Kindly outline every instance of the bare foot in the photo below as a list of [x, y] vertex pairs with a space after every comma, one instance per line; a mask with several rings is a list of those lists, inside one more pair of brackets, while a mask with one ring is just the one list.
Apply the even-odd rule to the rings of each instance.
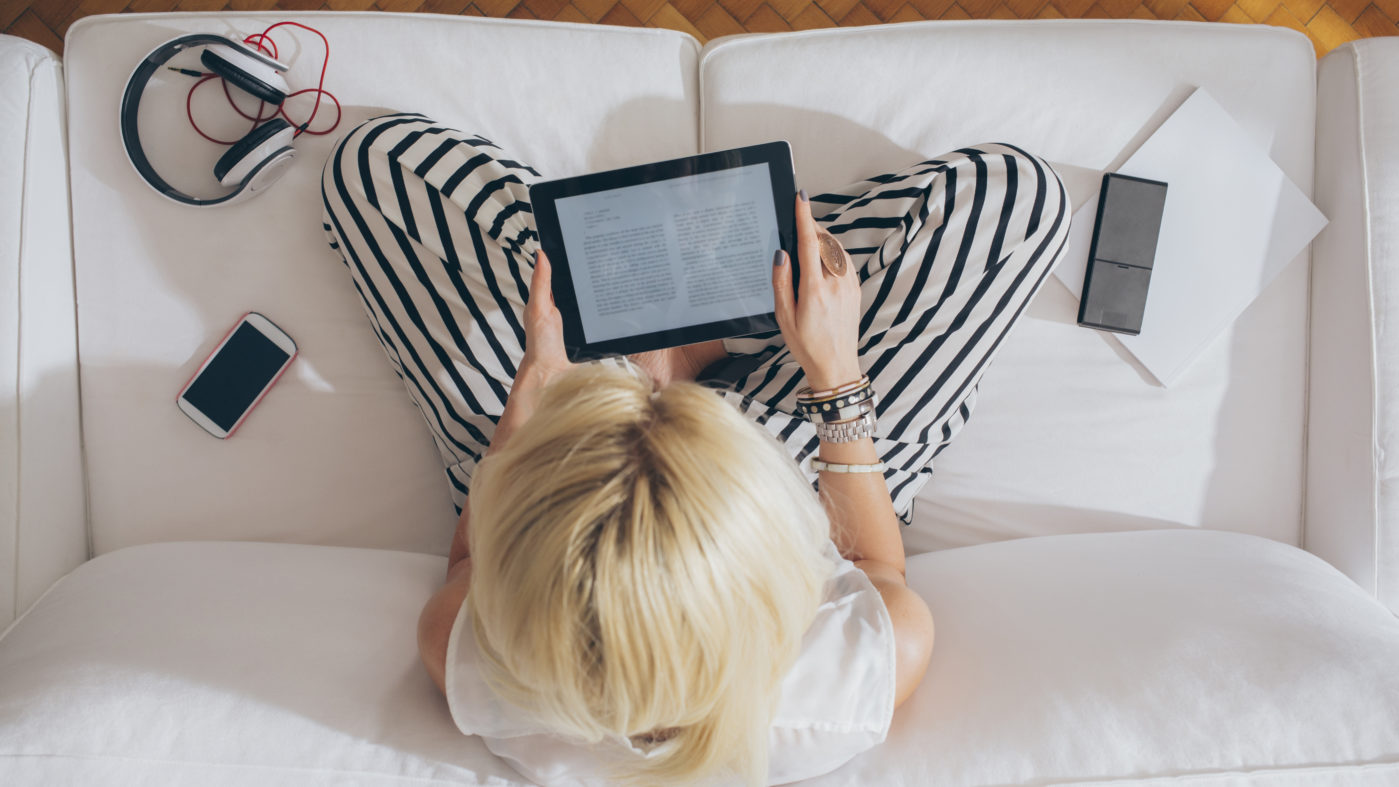
[[672, 353], [677, 348], [667, 348], [627, 356], [629, 361], [645, 370], [651, 379], [656, 390], [663, 388], [671, 382], [673, 363]]
[[685, 361], [685, 369], [688, 373], [687, 379], [692, 381], [708, 366], [721, 359], [726, 358], [728, 354], [724, 347], [722, 340], [712, 340], [710, 341], [678, 348]]

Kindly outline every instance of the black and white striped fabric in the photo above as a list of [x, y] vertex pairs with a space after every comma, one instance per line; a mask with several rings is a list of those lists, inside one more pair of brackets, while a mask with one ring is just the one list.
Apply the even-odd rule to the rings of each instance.
[[[509, 157], [491, 141], [448, 128], [420, 115], [402, 114], [373, 119], [351, 132], [336, 146], [323, 171], [324, 224], [330, 243], [342, 256], [382, 345], [437, 442], [459, 510], [505, 404], [524, 345], [522, 318], [537, 240], [527, 190], [540, 174]], [[1011, 145], [989, 144], [965, 149], [810, 199], [818, 221], [846, 247], [860, 274], [864, 312], [860, 327], [860, 360], [880, 396], [877, 448], [883, 459], [896, 510], [907, 523], [914, 496], [932, 472], [932, 460], [956, 436], [974, 409], [978, 382], [1001, 343], [1065, 249], [1069, 223], [1067, 195], [1056, 173], [1043, 161]], [[730, 358], [708, 384], [782, 442], [815, 483], [808, 461], [819, 446], [812, 425], [796, 414], [795, 396], [804, 376], [777, 334], [725, 340]]]

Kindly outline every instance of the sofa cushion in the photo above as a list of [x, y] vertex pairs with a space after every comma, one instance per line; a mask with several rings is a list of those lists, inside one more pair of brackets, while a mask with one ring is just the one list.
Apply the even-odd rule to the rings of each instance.
[[[264, 195], [234, 207], [199, 209], [168, 202], [140, 180], [124, 155], [115, 125], [121, 93], [133, 66], [157, 45], [184, 32], [203, 31], [242, 37], [287, 17], [278, 13], [87, 16], [71, 27], [66, 48], [83, 407], [92, 533], [96, 553], [150, 541], [198, 538], [288, 541], [445, 552], [455, 518], [432, 440], [384, 357], [342, 263], [327, 244], [321, 224], [320, 169], [337, 135], [300, 138], [292, 169]], [[544, 174], [558, 176], [696, 152], [695, 40], [673, 31], [436, 16], [326, 13], [292, 17], [323, 30], [332, 45], [326, 84], [346, 108], [340, 131], [384, 110], [415, 110], [494, 140]], [[202, 432], [174, 407], [174, 395], [240, 315], [250, 309], [264, 313], [297, 340], [302, 353], [234, 438], [221, 443]], [[149, 88], [140, 113], [143, 138], [176, 185], [208, 195], [213, 164], [223, 149], [199, 139], [183, 117], [188, 77], [167, 71]], [[320, 40], [310, 33], [285, 27], [271, 33], [291, 67], [292, 87], [313, 85], [321, 64]], [[248, 125], [229, 113], [218, 90], [197, 93], [196, 111], [213, 135], [242, 133]]]
[[922, 687], [898, 710], [886, 744], [817, 783], [821, 785], [909, 785], [1058, 784], [1121, 779], [1136, 783], [1180, 779], [1194, 785], [1394, 784], [1399, 769], [1399, 621], [1338, 571], [1311, 554], [1269, 540], [1224, 532], [1171, 530], [1033, 538], [917, 556], [908, 563], [909, 584], [929, 602], [937, 627], [934, 655]]
[[[887, 741], [815, 783], [825, 785], [961, 785], [1194, 775], [1203, 782], [1247, 772], [1261, 784], [1300, 784], [1311, 778], [1393, 781], [1399, 771], [1399, 622], [1334, 569], [1295, 548], [1244, 535], [1180, 530], [1035, 538], [917, 556], [908, 563], [911, 585], [931, 603], [938, 638], [925, 682], [896, 715]], [[462, 737], [416, 656], [415, 625], [419, 608], [444, 575], [442, 558], [399, 552], [277, 544], [157, 543], [97, 557], [60, 582], [0, 640], [0, 783], [202, 784], [456, 783], [514, 785], [519, 777], [473, 738]]]
[[57, 583], [0, 643], [0, 784], [208, 785], [235, 784], [283, 785], [429, 783], [504, 784], [514, 771], [454, 727], [445, 702], [416, 658], [417, 612], [444, 576], [444, 558], [394, 551], [259, 543], [185, 542], [127, 548], [95, 559]]
[[[702, 145], [712, 150], [777, 138], [791, 140], [799, 183], [813, 194], [973, 143], [1012, 142], [1056, 164], [1076, 206], [1095, 193], [1101, 173], [1123, 161], [1198, 86], [1208, 91], [1306, 194], [1312, 184], [1315, 56], [1305, 36], [1261, 26], [1077, 20], [1060, 22], [935, 22], [726, 39], [708, 44], [701, 59]], [[1109, 335], [1076, 326], [1077, 304], [1059, 282], [1046, 284], [983, 381], [976, 413], [955, 443], [939, 457], [935, 474], [917, 505], [908, 543], [919, 551], [1029, 535], [1185, 525], [1246, 532], [1300, 544], [1307, 344], [1307, 269], [1305, 253], [1168, 390], [1157, 385]]]

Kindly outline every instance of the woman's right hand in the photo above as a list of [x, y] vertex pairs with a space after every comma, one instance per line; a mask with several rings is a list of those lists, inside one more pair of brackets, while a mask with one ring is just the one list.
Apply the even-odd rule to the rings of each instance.
[[562, 317], [552, 297], [552, 269], [546, 254], [541, 249], [536, 252], [535, 263], [523, 320], [526, 337], [523, 357], [519, 365], [516, 385], [529, 382], [541, 388], [556, 376], [574, 367], [568, 358], [564, 347]]
[[858, 336], [861, 307], [859, 279], [854, 266], [847, 261], [843, 274], [836, 276], [829, 275], [821, 262], [818, 229], [804, 192], [796, 198], [797, 251], [800, 268], [800, 284], [797, 293], [793, 292], [791, 262], [786, 252], [779, 252], [780, 259], [773, 269], [773, 280], [776, 318], [788, 349], [801, 366], [813, 390], [830, 389], [859, 379], [862, 375], [858, 360]]
[[523, 357], [518, 365], [504, 409], [491, 437], [489, 451], [499, 450], [514, 432], [532, 416], [542, 392], [549, 382], [576, 366], [568, 360], [563, 340], [561, 315], [553, 299], [551, 284], [552, 271], [547, 256], [540, 249], [536, 255], [528, 299], [524, 308], [523, 320], [526, 336]]

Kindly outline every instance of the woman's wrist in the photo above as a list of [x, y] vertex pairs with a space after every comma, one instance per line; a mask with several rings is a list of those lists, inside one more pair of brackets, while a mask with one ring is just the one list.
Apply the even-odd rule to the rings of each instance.
[[510, 396], [515, 397], [517, 390], [524, 394], [533, 394], [543, 389], [556, 376], [567, 370], [563, 369], [552, 368], [533, 359], [527, 355], [517, 368], [513, 382]]
[[858, 363], [853, 361], [828, 368], [814, 369], [806, 375], [808, 384], [812, 390], [817, 391], [833, 389], [860, 379], [862, 375]]
[[489, 446], [488, 453], [502, 447], [513, 432], [533, 415], [539, 395], [547, 385], [561, 370], [548, 370], [526, 357], [518, 367], [504, 409], [495, 429]]

